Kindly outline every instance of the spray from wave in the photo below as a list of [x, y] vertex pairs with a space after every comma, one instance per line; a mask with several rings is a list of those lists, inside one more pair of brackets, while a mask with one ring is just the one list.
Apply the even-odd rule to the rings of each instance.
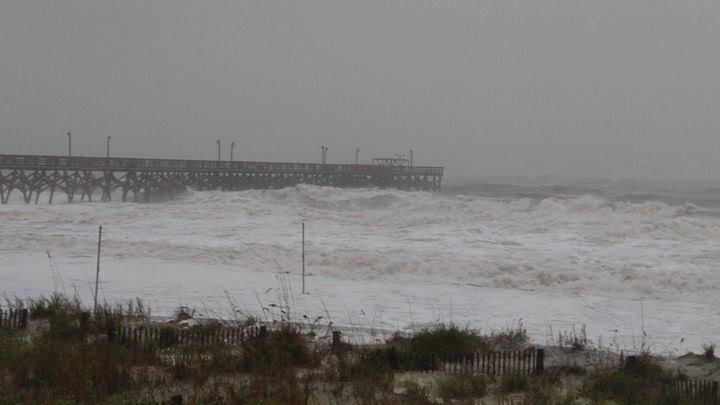
[[305, 221], [308, 228], [308, 268], [311, 273], [351, 279], [379, 279], [400, 283], [404, 280], [419, 279], [517, 289], [549, 290], [624, 297], [650, 296], [689, 300], [715, 300], [720, 289], [720, 273], [715, 269], [720, 253], [720, 219], [710, 210], [691, 204], [670, 205], [652, 200], [638, 203], [587, 196], [556, 196], [541, 198], [492, 198], [469, 195], [450, 195], [371, 189], [340, 189], [302, 185], [280, 190], [254, 190], [239, 192], [189, 192], [174, 201], [148, 204], [122, 203], [85, 203], [69, 205], [31, 206], [16, 203], [0, 207], [0, 219], [4, 226], [0, 249], [15, 250], [51, 249], [62, 254], [91, 257], [94, 247], [94, 225], [104, 223], [107, 230], [105, 253], [117, 257], [150, 257], [179, 262], [223, 263], [258, 271], [295, 271], [299, 258], [299, 223]]

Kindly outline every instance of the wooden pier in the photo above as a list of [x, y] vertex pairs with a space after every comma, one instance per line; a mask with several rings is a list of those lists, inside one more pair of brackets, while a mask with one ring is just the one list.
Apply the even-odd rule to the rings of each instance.
[[62, 193], [70, 203], [77, 198], [92, 201], [93, 196], [100, 196], [100, 201], [111, 201], [114, 194], [125, 202], [131, 194], [135, 201], [147, 201], [158, 198], [169, 198], [189, 188], [200, 190], [216, 190], [277, 189], [300, 184], [309, 184], [338, 187], [373, 187], [428, 191], [440, 191], [444, 168], [440, 167], [397, 165], [329, 164], [268, 162], [122, 158], [21, 155], [0, 155], [0, 201], [5, 204], [14, 190], [21, 193], [26, 203], [38, 202], [42, 193], [46, 193], [51, 204], [56, 193]]

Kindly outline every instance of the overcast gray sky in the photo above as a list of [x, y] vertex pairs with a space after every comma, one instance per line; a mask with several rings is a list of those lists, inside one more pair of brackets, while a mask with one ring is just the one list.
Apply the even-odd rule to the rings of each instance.
[[572, 176], [705, 178], [720, 177], [720, 1], [535, 1], [368, 1], [198, 1], [0, 0], [0, 153], [65, 154], [67, 129], [73, 131], [75, 154], [103, 155], [106, 136], [111, 136], [114, 155], [212, 159], [216, 156], [215, 140], [236, 141], [241, 158], [259, 160], [319, 161], [321, 143], [330, 146], [329, 162], [353, 161], [355, 148], [361, 148], [361, 160], [415, 149], [416, 163], [444, 165], [454, 176], [507, 176], [566, 175]]

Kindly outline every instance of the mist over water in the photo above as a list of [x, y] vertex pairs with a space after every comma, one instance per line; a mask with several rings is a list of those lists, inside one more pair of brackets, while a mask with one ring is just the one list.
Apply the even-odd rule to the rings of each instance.
[[475, 179], [462, 178], [444, 187], [444, 195], [467, 194], [493, 198], [526, 198], [535, 199], [577, 197], [587, 195], [615, 202], [641, 203], [648, 202], [659, 202], [669, 205], [689, 204], [699, 208], [704, 208], [703, 214], [713, 214], [715, 209], [720, 209], [720, 183], [709, 181], [657, 181], [630, 179], [591, 179], [545, 176], [539, 176], [534, 178], [494, 177]]
[[720, 119], [720, 90], [716, 72], [720, 71], [720, 2], [708, 1], [582, 1], [560, 2], [527, 0], [434, 2], [413, 0], [344, 2], [180, 2], [173, 0], [106, 2], [75, 0], [71, 2], [0, 1], [0, 147], [5, 154], [65, 154], [67, 130], [73, 133], [75, 155], [104, 156], [106, 136], [112, 136], [111, 152], [114, 156], [215, 159], [219, 139], [226, 159], [232, 141], [237, 144], [235, 159], [319, 162], [321, 145], [330, 146], [329, 162], [354, 162], [356, 148], [360, 148], [360, 162], [414, 150], [416, 164], [446, 166], [450, 176], [525, 176], [544, 175], [703, 179], [720, 178]]

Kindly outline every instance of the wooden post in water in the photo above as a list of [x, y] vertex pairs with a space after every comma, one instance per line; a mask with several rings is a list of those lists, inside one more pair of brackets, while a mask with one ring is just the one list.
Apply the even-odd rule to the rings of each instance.
[[98, 296], [99, 277], [100, 267], [101, 244], [102, 234], [102, 226], [99, 226], [98, 244], [97, 255], [96, 279], [95, 281], [94, 302], [94, 313], [97, 314]]
[[301, 253], [302, 259], [302, 294], [305, 294], [305, 225], [303, 221], [302, 226], [302, 255]]

